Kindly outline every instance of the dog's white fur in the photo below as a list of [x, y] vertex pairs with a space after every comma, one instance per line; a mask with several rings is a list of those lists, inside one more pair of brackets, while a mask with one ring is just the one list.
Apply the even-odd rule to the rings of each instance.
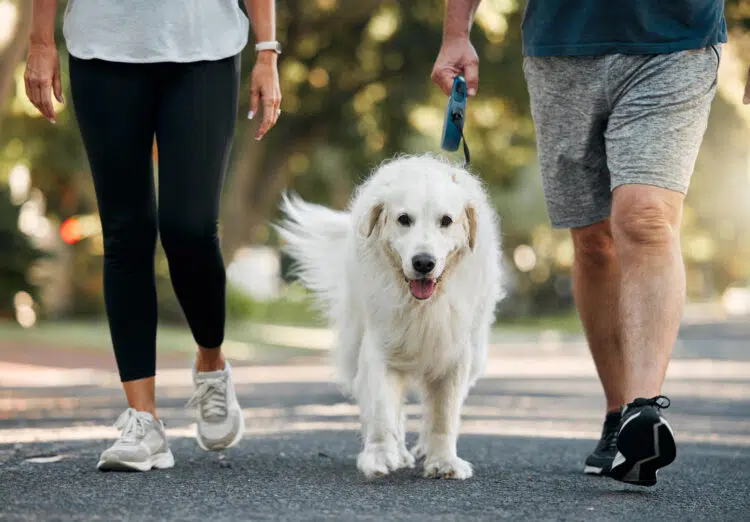
[[[402, 156], [381, 165], [357, 192], [347, 212], [335, 211], [285, 195], [282, 207], [286, 219], [277, 228], [286, 243], [284, 248], [296, 260], [299, 278], [314, 294], [338, 336], [335, 354], [340, 385], [359, 402], [365, 447], [358, 457], [358, 467], [368, 478], [385, 475], [402, 467], [414, 467], [415, 458], [425, 457], [424, 476], [464, 479], [472, 476], [472, 465], [456, 456], [461, 405], [485, 366], [489, 331], [494, 319], [494, 309], [501, 296], [501, 260], [497, 217], [479, 180], [464, 169], [432, 156]], [[421, 393], [424, 405], [423, 424], [417, 444], [410, 454], [405, 445], [405, 401], [408, 385], [414, 383]], [[411, 294], [407, 280], [419, 278], [410, 261], [418, 252], [431, 254], [437, 263], [430, 277], [439, 280], [431, 297], [420, 301]], [[413, 221], [409, 227], [399, 223], [399, 215], [407, 213]], [[453, 219], [449, 226], [440, 226], [444, 215]]]

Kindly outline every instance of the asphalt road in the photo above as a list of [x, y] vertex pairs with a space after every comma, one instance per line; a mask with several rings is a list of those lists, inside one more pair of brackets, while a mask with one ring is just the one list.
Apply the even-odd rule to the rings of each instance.
[[[354, 466], [359, 444], [357, 412], [329, 382], [328, 366], [313, 359], [284, 366], [237, 367], [238, 393], [248, 421], [248, 434], [239, 446], [221, 454], [201, 452], [192, 436], [192, 417], [182, 406], [191, 392], [187, 370], [165, 370], [158, 376], [160, 413], [166, 419], [177, 466], [170, 470], [146, 473], [99, 473], [94, 468], [99, 453], [109, 444], [116, 431], [106, 427], [124, 407], [115, 377], [107, 370], [49, 369], [49, 360], [34, 366], [0, 362], [0, 520], [431, 520], [584, 520], [735, 521], [750, 520], [750, 327], [731, 325], [710, 325], [685, 328], [664, 388], [674, 403], [666, 413], [677, 432], [678, 458], [673, 465], [661, 471], [655, 488], [639, 488], [581, 474], [582, 462], [600, 431], [602, 401], [592, 364], [578, 344], [494, 347], [488, 376], [474, 389], [466, 405], [459, 455], [475, 464], [475, 477], [465, 482], [422, 479], [418, 467], [367, 483]], [[412, 433], [418, 419], [416, 405], [409, 410]]]

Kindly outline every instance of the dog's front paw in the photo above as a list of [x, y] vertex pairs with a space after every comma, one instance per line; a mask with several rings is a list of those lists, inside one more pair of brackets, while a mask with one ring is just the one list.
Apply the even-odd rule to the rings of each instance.
[[391, 472], [403, 467], [402, 457], [396, 447], [391, 448], [384, 444], [373, 444], [367, 446], [359, 455], [357, 461], [357, 467], [365, 476], [368, 479], [376, 478], [384, 476]]
[[415, 457], [409, 451], [403, 443], [399, 448], [399, 452], [401, 460], [400, 467], [407, 468], [414, 468], [416, 461]]
[[427, 452], [427, 446], [420, 438], [410, 451], [411, 455], [417, 460], [419, 460], [426, 456]]
[[473, 473], [472, 465], [468, 462], [456, 456], [448, 457], [436, 456], [438, 457], [428, 457], [424, 465], [424, 477], [429, 478], [440, 478], [464, 480], [472, 477]]

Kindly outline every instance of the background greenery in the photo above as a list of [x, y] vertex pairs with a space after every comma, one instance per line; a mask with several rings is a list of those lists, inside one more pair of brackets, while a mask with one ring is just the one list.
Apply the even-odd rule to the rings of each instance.
[[[441, 42], [442, 0], [385, 1], [377, 0], [281, 0], [277, 2], [279, 38], [286, 49], [279, 62], [283, 97], [282, 116], [273, 131], [261, 143], [251, 139], [255, 123], [246, 121], [248, 81], [254, 55], [250, 46], [243, 55], [244, 85], [231, 169], [227, 184], [220, 229], [227, 262], [245, 245], [278, 245], [267, 222], [275, 218], [280, 191], [288, 186], [310, 200], [342, 208], [354, 187], [379, 162], [398, 152], [438, 151], [445, 98], [430, 82], [430, 71]], [[524, 3], [513, 0], [483, 0], [472, 37], [481, 59], [479, 95], [469, 103], [467, 136], [472, 149], [473, 169], [486, 180], [501, 218], [510, 294], [501, 307], [501, 317], [523, 322], [525, 317], [553, 314], [570, 317], [571, 303], [569, 274], [573, 248], [566, 232], [550, 230], [543, 203], [536, 161], [534, 135], [521, 66], [520, 26]], [[684, 215], [683, 238], [690, 297], [696, 300], [715, 300], [728, 285], [750, 278], [750, 207], [746, 200], [750, 181], [748, 115], [729, 88], [717, 96]], [[87, 163], [71, 107], [63, 104], [56, 126], [39, 117], [25, 98], [22, 79], [31, 1], [0, 0], [0, 13], [13, 13], [12, 23], [0, 24], [0, 186], [4, 186], [15, 165], [29, 167], [33, 188], [44, 196], [44, 215], [55, 231], [66, 218], [97, 215]], [[20, 208], [0, 191], [0, 317], [12, 315], [14, 295], [23, 290], [35, 296], [37, 315], [61, 318], [100, 317], [103, 310], [101, 276], [101, 236], [95, 231], [74, 245], [46, 245], [57, 261], [48, 265], [44, 277], [35, 277], [32, 268], [38, 255], [36, 244], [16, 227]], [[318, 324], [298, 287], [284, 288], [278, 302], [256, 303], [234, 289], [229, 292], [230, 317], [268, 322]], [[725, 53], [743, 72], [749, 56], [745, 31], [750, 28], [750, 1], [727, 1], [727, 14], [732, 34], [732, 53]], [[170, 286], [166, 262], [159, 251], [158, 272], [161, 318], [178, 323], [183, 318]], [[32, 287], [50, 285], [52, 281], [63, 290], [65, 306], [48, 311]], [[530, 245], [537, 259], [533, 271], [520, 272], [512, 260], [517, 246]], [[58, 34], [65, 98], [70, 100], [66, 55], [58, 16]]]

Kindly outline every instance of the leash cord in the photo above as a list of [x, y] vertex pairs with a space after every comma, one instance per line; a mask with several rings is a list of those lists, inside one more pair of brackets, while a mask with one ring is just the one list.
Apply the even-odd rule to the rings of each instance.
[[[465, 158], [464, 168], [468, 167], [471, 158], [469, 149], [463, 131], [463, 125], [456, 125], [459, 131], [461, 138], [463, 146], [463, 151]], [[459, 121], [463, 119], [463, 114], [459, 111], [457, 111], [452, 113], [452, 120], [454, 123]]]

